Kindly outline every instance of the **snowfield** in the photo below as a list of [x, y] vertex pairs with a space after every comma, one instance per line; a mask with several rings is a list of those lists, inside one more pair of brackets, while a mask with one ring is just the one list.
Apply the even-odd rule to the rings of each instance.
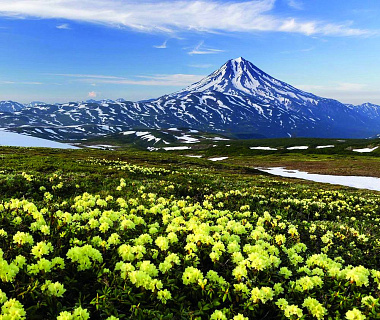
[[355, 149], [354, 149], [351, 151], [362, 153], [368, 153], [373, 151], [377, 149], [378, 147], [379, 146], [372, 148]]
[[227, 157], [217, 157], [213, 158], [209, 158], [208, 160], [213, 161], [221, 161], [229, 158]]
[[176, 150], [186, 150], [191, 148], [187, 146], [178, 146], [176, 147], [164, 147], [163, 149], [167, 151]]
[[295, 146], [291, 147], [288, 147], [287, 150], [306, 150], [310, 147], [306, 146]]
[[28, 147], [44, 147], [48, 148], [71, 149], [79, 149], [77, 147], [67, 144], [57, 142], [40, 138], [23, 135], [17, 133], [2, 131], [0, 131], [0, 146]]
[[276, 148], [266, 147], [262, 147], [258, 146], [260, 147], [250, 147], [251, 150], [260, 150], [273, 151], [277, 150]]
[[186, 157], [195, 158], [202, 158], [202, 155], [185, 155]]
[[353, 176], [345, 176], [329, 175], [313, 174], [296, 170], [288, 170], [284, 168], [280, 167], [275, 167], [271, 168], [255, 168], [263, 172], [269, 173], [278, 176], [293, 178], [297, 178], [307, 180], [324, 183], [333, 184], [351, 187], [362, 189], [367, 189], [371, 190], [380, 191], [380, 178], [373, 177]]
[[183, 135], [181, 136], [176, 136], [177, 139], [182, 140], [184, 140], [181, 142], [191, 144], [193, 143], [197, 143], [201, 141], [200, 140], [196, 138], [192, 137], [188, 135]]

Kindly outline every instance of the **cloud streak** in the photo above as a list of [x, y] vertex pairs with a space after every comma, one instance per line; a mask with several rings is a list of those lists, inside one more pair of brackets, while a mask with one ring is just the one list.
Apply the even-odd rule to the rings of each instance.
[[70, 24], [64, 23], [66, 24], [61, 24], [56, 26], [57, 29], [69, 30], [71, 29], [69, 25]]
[[23, 81], [22, 82], [10, 81], [0, 81], [0, 84], [9, 85], [40, 85], [44, 84], [41, 82], [37, 82], [33, 81], [31, 82], [25, 81], [27, 82]]
[[373, 31], [353, 27], [345, 23], [327, 23], [322, 21], [306, 20], [301, 20], [290, 17], [277, 16], [273, 12], [276, 0], [260, 0], [229, 2], [218, 0], [194, 0], [190, 1], [178, 0], [171, 1], [167, 0], [147, 1], [125, 0], [38, 0], [0, 0], [0, 16], [19, 18], [29, 17], [47, 19], [64, 19], [105, 25], [118, 28], [123, 27], [143, 32], [161, 32], [172, 34], [185, 31], [208, 32], [258, 32], [271, 31], [297, 33], [308, 35], [357, 36], [367, 36], [373, 34]]
[[223, 50], [209, 48], [205, 48], [204, 45], [204, 41], [202, 41], [191, 51], [187, 53], [190, 55], [202, 55], [211, 54], [215, 54], [220, 53], [225, 51]]
[[308, 92], [311, 92], [320, 96], [335, 99], [341, 102], [348, 103], [356, 104], [360, 104], [365, 102], [370, 101], [374, 103], [380, 104], [380, 93], [376, 87], [361, 83], [353, 83], [341, 82], [328, 85], [296, 85], [295, 87]]
[[198, 68], [205, 69], [213, 67], [213, 64], [192, 64], [187, 66], [190, 66], [188, 67]]
[[304, 7], [302, 2], [299, 0], [287, 0], [288, 5], [293, 8], [299, 10], [303, 10]]
[[283, 51], [279, 53], [286, 54], [291, 54], [303, 52], [309, 52], [314, 50], [316, 48], [314, 47], [308, 47], [310, 48], [306, 48], [297, 50], [293, 50]]
[[341, 83], [337, 83], [333, 85], [299, 85], [295, 87], [299, 88], [304, 91], [321, 90], [325, 91], [344, 92], [354, 92], [352, 91], [360, 92], [367, 91], [368, 89], [368, 85], [364, 84], [354, 83], [349, 83], [343, 82]]
[[181, 86], [186, 86], [198, 81], [202, 79], [205, 75], [179, 74], [161, 74], [146, 76], [137, 76], [136, 79], [112, 76], [102, 75], [73, 74], [55, 74], [56, 76], [60, 76], [72, 78], [76, 79], [77, 81], [89, 83], [94, 84], [111, 84], [128, 85], [151, 86], [174, 86], [172, 87]]
[[161, 45], [157, 45], [153, 46], [154, 48], [161, 49], [165, 49], [167, 48], [167, 44], [168, 40], [165, 40]]

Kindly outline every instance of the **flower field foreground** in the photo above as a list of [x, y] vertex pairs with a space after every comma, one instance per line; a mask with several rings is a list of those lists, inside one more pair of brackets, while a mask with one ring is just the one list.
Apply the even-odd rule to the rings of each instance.
[[[170, 170], [109, 161], [90, 160], [86, 165], [104, 170], [108, 188], [96, 191], [96, 181], [91, 192], [85, 190], [89, 177], [77, 172], [42, 174], [35, 172], [20, 173], [3, 171], [0, 177], [3, 186], [0, 207], [0, 319], [282, 319], [380, 319], [379, 206], [380, 197], [374, 193], [366, 195], [300, 186], [260, 176], [252, 178], [222, 177], [211, 170]], [[12, 186], [17, 186], [20, 195], [16, 198], [7, 194]]]

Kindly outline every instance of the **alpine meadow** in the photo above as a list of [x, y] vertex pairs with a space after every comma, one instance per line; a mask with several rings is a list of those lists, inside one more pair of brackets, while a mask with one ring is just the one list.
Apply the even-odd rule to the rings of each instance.
[[379, 62], [380, 4], [375, 0], [318, 1], [292, 0], [95, 0], [0, 0], [0, 187], [0, 320], [120, 320], [124, 319], [191, 320], [380, 320], [380, 66]]

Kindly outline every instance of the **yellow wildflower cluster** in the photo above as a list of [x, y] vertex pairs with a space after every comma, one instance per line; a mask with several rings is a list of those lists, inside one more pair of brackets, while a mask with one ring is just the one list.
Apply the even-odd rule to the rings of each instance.
[[[163, 181], [161, 177], [178, 173], [166, 169], [140, 167], [120, 161], [92, 161], [97, 164], [122, 172], [124, 176], [115, 180], [114, 190], [97, 194], [76, 192], [71, 198], [61, 198], [65, 183], [61, 175], [53, 176], [50, 187], [38, 187], [39, 201], [20, 199], [3, 199], [0, 205], [0, 216], [2, 223], [0, 231], [0, 285], [1, 319], [24, 319], [27, 312], [39, 312], [30, 305], [30, 301], [42, 301], [39, 307], [55, 319], [89, 319], [91, 315], [112, 320], [125, 317], [153, 318], [160, 313], [177, 317], [244, 320], [265, 317], [295, 319], [324, 319], [334, 316], [349, 319], [369, 319], [380, 312], [378, 293], [380, 286], [380, 269], [370, 261], [357, 262], [352, 253], [342, 249], [345, 244], [354, 251], [362, 249], [364, 255], [373, 246], [376, 251], [380, 246], [352, 214], [364, 203], [372, 208], [378, 208], [376, 202], [335, 192], [320, 191], [312, 196], [308, 190], [298, 191], [289, 186], [280, 193], [273, 187], [264, 189], [258, 186], [225, 189], [194, 196], [180, 196], [174, 192], [186, 192], [171, 181]], [[159, 179], [160, 190], [151, 190], [149, 183], [136, 185], [127, 178], [133, 174]], [[339, 215], [341, 221], [324, 221], [320, 218], [333, 213]], [[37, 178], [24, 174], [23, 179], [35, 183]], [[191, 185], [190, 177], [184, 174], [179, 176]], [[307, 198], [297, 199], [302, 192], [308, 194]]]

